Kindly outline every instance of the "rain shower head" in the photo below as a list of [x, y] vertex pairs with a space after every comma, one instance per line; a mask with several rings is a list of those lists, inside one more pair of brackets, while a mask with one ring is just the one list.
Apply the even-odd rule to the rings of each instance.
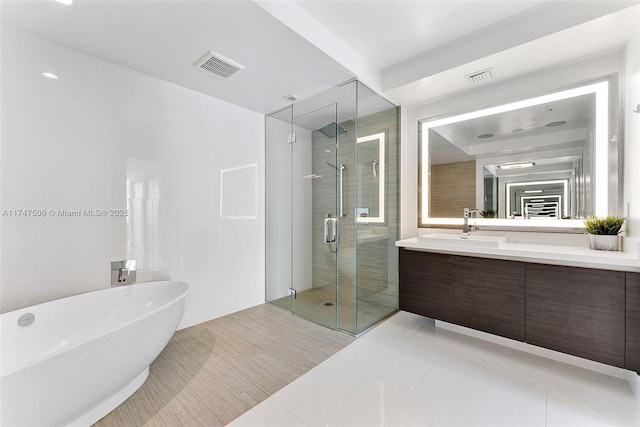
[[327, 137], [332, 139], [336, 137], [347, 133], [346, 129], [335, 122], [332, 122], [317, 130]]

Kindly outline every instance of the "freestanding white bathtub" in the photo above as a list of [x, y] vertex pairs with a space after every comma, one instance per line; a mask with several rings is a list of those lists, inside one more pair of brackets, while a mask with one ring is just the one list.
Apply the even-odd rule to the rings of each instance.
[[[45, 303], [0, 315], [1, 341], [0, 360], [0, 426], [46, 426], [61, 425], [88, 426], [97, 421], [124, 401], [144, 383], [151, 363], [160, 353], [174, 333], [182, 316], [188, 284], [180, 282], [148, 282], [96, 291]], [[18, 323], [29, 323], [29, 313], [36, 317], [30, 325], [20, 327]]]

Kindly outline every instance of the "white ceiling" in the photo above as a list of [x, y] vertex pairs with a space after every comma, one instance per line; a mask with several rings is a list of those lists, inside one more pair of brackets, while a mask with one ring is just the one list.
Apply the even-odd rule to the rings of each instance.
[[[113, 1], [77, 0], [71, 8], [49, 0], [45, 1], [1, 1], [0, 8], [2, 25], [34, 36], [230, 102], [258, 112], [264, 113], [288, 104], [282, 97], [292, 93], [301, 97], [307, 97], [354, 77], [352, 73], [252, 2], [248, 1]], [[192, 64], [210, 49], [246, 67], [227, 79], [206, 73]]]
[[[483, 85], [495, 84], [536, 72], [623, 48], [631, 34], [633, 25], [640, 20], [640, 6], [635, 6], [548, 35], [468, 62], [462, 60], [460, 64], [415, 80], [403, 85], [388, 89], [386, 93], [396, 99], [402, 100], [403, 105], [411, 105], [444, 98], [463, 91], [475, 89]], [[494, 77], [488, 82], [477, 85], [470, 85], [465, 76], [470, 73], [492, 67]]]
[[[0, 4], [0, 22], [5, 26], [233, 103], [261, 113], [269, 112], [289, 104], [281, 98], [289, 93], [304, 99], [356, 77], [399, 104], [408, 105], [440, 98], [470, 88], [463, 75], [488, 66], [495, 67], [496, 76], [488, 85], [519, 75], [609, 50], [621, 48], [628, 39], [631, 27], [639, 20], [640, 1], [593, 0], [573, 1], [553, 0], [475, 1], [393, 1], [389, 0], [355, 1], [224, 1], [212, 0], [190, 1], [146, 1], [76, 0], [75, 6], [67, 7], [50, 0], [35, 1], [3, 0]], [[228, 79], [209, 75], [194, 67], [193, 62], [208, 50], [213, 50], [247, 67]]]
[[313, 1], [305, 0], [296, 2], [325, 27], [362, 55], [367, 62], [377, 69], [383, 69], [414, 56], [523, 12], [548, 0], [531, 1], [527, 0], [517, 1], [383, 1]]

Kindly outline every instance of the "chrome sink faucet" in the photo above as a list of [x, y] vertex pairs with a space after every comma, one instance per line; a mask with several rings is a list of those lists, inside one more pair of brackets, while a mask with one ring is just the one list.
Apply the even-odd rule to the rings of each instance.
[[475, 231], [478, 229], [476, 225], [469, 225], [468, 220], [472, 217], [478, 212], [478, 209], [474, 209], [464, 208], [464, 215], [463, 232], [463, 236], [468, 236], [470, 231], [471, 232]]

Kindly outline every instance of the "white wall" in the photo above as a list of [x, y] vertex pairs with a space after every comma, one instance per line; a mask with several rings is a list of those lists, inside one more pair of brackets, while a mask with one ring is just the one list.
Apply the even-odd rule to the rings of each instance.
[[527, 96], [616, 73], [621, 73], [623, 68], [623, 53], [619, 51], [609, 53], [596, 57], [541, 71], [495, 84], [480, 85], [476, 88], [445, 99], [429, 103], [402, 107], [402, 158], [401, 168], [402, 172], [401, 193], [401, 239], [418, 236], [418, 201], [417, 197], [418, 183], [418, 120], [451, 114], [497, 103], [510, 98]]
[[[143, 235], [145, 244], [156, 252], [152, 271], [138, 271], [138, 281], [169, 279], [187, 281], [191, 287], [181, 328], [264, 302], [264, 116], [196, 92], [3, 28], [1, 36], [2, 91], [1, 96], [1, 209], [127, 209], [126, 179], [158, 178], [157, 201], [145, 200], [145, 224], [157, 224], [157, 232]], [[126, 259], [127, 251], [127, 217], [54, 217], [49, 214], [45, 217], [1, 216], [0, 307], [3, 312], [70, 295], [110, 287], [110, 261]], [[44, 70], [57, 73], [59, 80], [49, 80], [40, 75]]]
[[625, 210], [628, 202], [628, 212], [624, 212], [628, 217], [627, 231], [630, 236], [640, 239], [640, 114], [631, 112], [640, 102], [640, 24], [636, 23], [634, 31], [625, 49], [625, 90], [624, 105], [623, 109], [625, 118], [624, 123], [624, 192]]

